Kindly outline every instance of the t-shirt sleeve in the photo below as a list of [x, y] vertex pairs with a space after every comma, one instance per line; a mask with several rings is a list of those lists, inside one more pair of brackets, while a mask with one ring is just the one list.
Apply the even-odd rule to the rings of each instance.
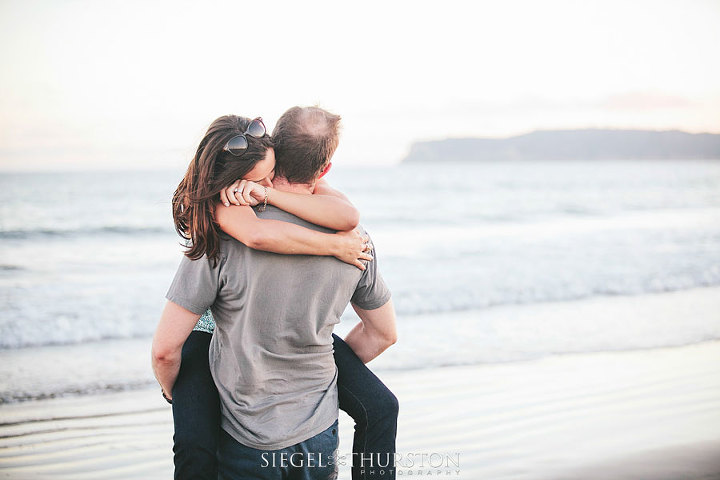
[[215, 301], [217, 294], [219, 282], [219, 261], [213, 266], [210, 261], [205, 255], [199, 259], [193, 261], [184, 255], [182, 259], [166, 296], [167, 299], [188, 310], [199, 315], [203, 314]]
[[383, 279], [378, 268], [378, 261], [374, 246], [372, 244], [372, 251], [374, 255], [374, 259], [366, 263], [366, 268], [363, 272], [360, 280], [352, 297], [351, 302], [355, 305], [365, 310], [372, 310], [381, 307], [390, 300], [391, 293]]

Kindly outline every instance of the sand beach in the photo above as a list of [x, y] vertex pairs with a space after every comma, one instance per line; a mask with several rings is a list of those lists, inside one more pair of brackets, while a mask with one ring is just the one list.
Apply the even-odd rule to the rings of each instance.
[[[489, 365], [460, 366], [384, 373], [383, 378], [401, 400], [398, 451], [401, 455], [397, 478], [416, 477], [480, 479], [720, 479], [720, 342], [713, 341], [689, 346], [621, 352], [558, 355], [537, 360]], [[14, 403], [0, 406], [0, 479], [143, 479], [172, 477], [171, 412], [154, 387], [135, 391]], [[342, 413], [340, 456], [351, 451], [352, 427], [349, 418]], [[341, 465], [341, 478], [349, 479], [349, 467]]]

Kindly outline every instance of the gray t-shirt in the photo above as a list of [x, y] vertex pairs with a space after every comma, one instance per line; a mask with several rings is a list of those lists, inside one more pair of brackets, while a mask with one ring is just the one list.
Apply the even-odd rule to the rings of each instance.
[[[272, 450], [284, 448], [303, 441], [327, 429], [338, 417], [337, 374], [333, 356], [332, 331], [349, 302], [368, 310], [378, 308], [389, 300], [390, 293], [378, 271], [376, 260], [368, 263], [365, 272], [331, 257], [300, 255], [282, 255], [250, 249], [232, 238], [222, 238], [219, 259], [214, 265], [206, 256], [194, 261], [183, 257], [166, 299], [200, 315], [210, 306], [217, 325], [210, 346], [210, 368], [220, 394], [222, 414], [222, 427], [241, 444], [257, 449]], [[269, 205], [266, 210], [257, 214], [262, 218], [283, 220], [320, 231], [329, 231]]]

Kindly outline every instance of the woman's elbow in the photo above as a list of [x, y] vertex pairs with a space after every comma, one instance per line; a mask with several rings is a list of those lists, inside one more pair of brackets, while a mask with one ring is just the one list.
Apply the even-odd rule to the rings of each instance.
[[360, 217], [359, 211], [353, 208], [343, 218], [336, 226], [336, 230], [341, 231], [349, 231], [355, 229], [359, 225]]
[[252, 249], [259, 250], [268, 251], [271, 243], [271, 236], [266, 234], [262, 229], [257, 229], [243, 235], [243, 240], [237, 239], [239, 240], [248, 247]]
[[248, 247], [257, 250], [266, 250], [268, 245], [270, 242], [270, 235], [259, 225], [252, 225], [247, 228], [239, 228], [235, 225], [221, 222], [217, 223], [224, 232]]
[[359, 225], [360, 219], [360, 214], [358, 210], [354, 208], [351, 214], [348, 219], [348, 230], [351, 230], [355, 228]]

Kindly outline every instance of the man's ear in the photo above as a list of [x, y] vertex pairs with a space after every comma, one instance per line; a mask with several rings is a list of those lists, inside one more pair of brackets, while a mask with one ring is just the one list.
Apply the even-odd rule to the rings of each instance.
[[327, 174], [330, 169], [332, 165], [332, 162], [329, 162], [322, 171], [318, 177], [318, 180]]

